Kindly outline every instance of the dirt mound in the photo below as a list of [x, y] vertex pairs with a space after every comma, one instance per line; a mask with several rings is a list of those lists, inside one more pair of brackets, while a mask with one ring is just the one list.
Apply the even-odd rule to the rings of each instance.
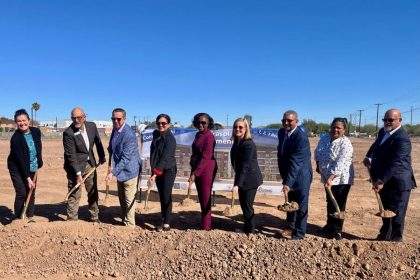
[[287, 241], [263, 234], [248, 235], [217, 230], [208, 232], [193, 230], [182, 231], [178, 230], [162, 233], [138, 229], [131, 229], [104, 224], [93, 224], [82, 221], [76, 222], [64, 222], [28, 224], [14, 223], [0, 229], [0, 250], [3, 256], [0, 260], [0, 277], [11, 279], [27, 278], [58, 279], [81, 279], [85, 278], [104, 279], [108, 278], [127, 279], [269, 279], [277, 278], [294, 279], [371, 279], [412, 279], [420, 277], [419, 243], [403, 244], [370, 242], [366, 241], [337, 241], [311, 237], [303, 241]]

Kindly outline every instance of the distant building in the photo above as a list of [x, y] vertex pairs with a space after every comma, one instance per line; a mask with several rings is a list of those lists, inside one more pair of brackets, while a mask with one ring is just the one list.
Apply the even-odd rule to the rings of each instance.
[[[53, 120], [39, 121], [39, 127], [52, 128], [50, 129], [62, 130], [66, 128], [72, 124], [72, 121], [67, 119], [63, 119], [65, 120]], [[113, 123], [112, 125], [112, 121], [95, 120], [91, 121], [96, 124], [98, 128], [102, 128], [106, 130], [109, 128], [112, 129]]]

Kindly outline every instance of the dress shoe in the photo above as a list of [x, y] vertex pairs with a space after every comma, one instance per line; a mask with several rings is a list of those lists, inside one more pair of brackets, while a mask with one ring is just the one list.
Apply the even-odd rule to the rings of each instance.
[[334, 239], [338, 240], [342, 240], [342, 238], [343, 238], [341, 233], [335, 233], [334, 235]]
[[102, 222], [98, 219], [100, 218], [91, 218], [89, 221], [93, 223], [100, 223]]
[[281, 229], [280, 228], [279, 233], [282, 238], [289, 239], [293, 238], [292, 237], [292, 232], [294, 232], [290, 229]]
[[156, 227], [156, 231], [159, 232], [167, 232], [171, 230], [170, 226], [169, 225], [165, 226], [167, 225], [160, 225]]

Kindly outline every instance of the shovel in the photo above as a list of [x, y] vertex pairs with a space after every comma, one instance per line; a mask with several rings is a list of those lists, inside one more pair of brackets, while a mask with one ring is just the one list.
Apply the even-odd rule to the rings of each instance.
[[331, 190], [331, 187], [327, 187], [326, 189], [329, 196], [336, 210], [336, 212], [329, 215], [332, 216], [332, 217], [337, 219], [344, 220], [345, 218], [345, 212], [340, 211], [340, 209], [336, 200]]
[[234, 209], [235, 201], [235, 192], [232, 191], [231, 198], [231, 205], [226, 207], [223, 212], [223, 215], [226, 216], [231, 216], [236, 214], [235, 207]]
[[[383, 218], [392, 218], [396, 216], [396, 215], [393, 211], [387, 210], [384, 209], [383, 204], [381, 200], [380, 196], [378, 192], [374, 190], [375, 195], [378, 203], [379, 211], [375, 216], [377, 216]], [[370, 168], [368, 168], [368, 171], [371, 183], [374, 184], [374, 182], [373, 182]]]
[[149, 197], [150, 193], [151, 190], [153, 185], [148, 180], [147, 185], [147, 191], [145, 203], [144, 210], [148, 210], [149, 209], [148, 204]]
[[187, 198], [183, 200], [180, 204], [182, 206], [189, 206], [195, 203], [194, 202], [192, 199], [190, 199], [192, 183], [194, 182], [190, 181], [188, 185], [187, 194]]
[[73, 192], [79, 188], [81, 184], [83, 184], [88, 177], [94, 172], [99, 165], [99, 162], [98, 164], [91, 168], [87, 174], [83, 177], [82, 182], [78, 183], [68, 191], [67, 195], [65, 196], [64, 203], [67, 203], [70, 196]]
[[30, 189], [28, 195], [24, 204], [24, 206], [20, 216], [21, 217], [19, 218], [23, 220], [27, 218], [26, 213], [28, 207], [30, 202], [31, 197], [33, 192], [36, 187], [37, 180], [38, 174], [38, 169], [35, 173], [34, 178], [33, 176], [33, 181], [35, 185], [34, 187]]
[[288, 199], [288, 192], [284, 192], [284, 197], [285, 201], [283, 205], [278, 205], [277, 209], [284, 212], [294, 212], [300, 209], [298, 203], [294, 202], [295, 201], [289, 202]]

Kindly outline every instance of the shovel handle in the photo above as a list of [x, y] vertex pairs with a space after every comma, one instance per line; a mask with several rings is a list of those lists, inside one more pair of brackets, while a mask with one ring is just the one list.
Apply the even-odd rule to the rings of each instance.
[[100, 164], [98, 163], [93, 167], [92, 167], [89, 171], [83, 178], [81, 183], [77, 183], [74, 187], [69, 190], [64, 200], [64, 202], [67, 202], [70, 196], [76, 189], [80, 187], [80, 185], [84, 183], [87, 178], [95, 171]]
[[289, 203], [288, 198], [288, 193], [286, 190], [284, 193], [284, 197], [285, 203], [283, 204], [285, 204]]
[[190, 199], [191, 192], [192, 182], [193, 181], [189, 181], [187, 192], [187, 199]]
[[109, 183], [107, 180], [106, 185], [106, 190], [105, 199], [108, 199], [109, 197], [109, 191], [110, 185], [109, 187]]
[[375, 194], [378, 202], [379, 212], [382, 213], [384, 212], [384, 208], [380, 197], [379, 193], [375, 191]]
[[37, 179], [38, 175], [38, 170], [36, 170], [34, 175], [33, 180], [35, 186], [29, 190], [29, 192], [25, 202], [24, 205], [23, 209], [20, 216], [20, 219], [25, 219], [26, 217], [26, 212], [30, 202], [31, 197], [35, 188], [36, 188]]
[[341, 213], [340, 209], [336, 200], [332, 192], [330, 187], [327, 187], [326, 189], [329, 196], [335, 208], [338, 213]]
[[231, 208], [233, 208], [235, 203], [235, 195], [233, 191], [232, 190], [231, 199]]
[[[378, 204], [380, 214], [384, 212], [384, 208], [379, 194], [377, 191], [374, 191]], [[374, 183], [372, 177], [371, 171], [369, 167], [367, 168], [370, 180], [373, 186]]]

